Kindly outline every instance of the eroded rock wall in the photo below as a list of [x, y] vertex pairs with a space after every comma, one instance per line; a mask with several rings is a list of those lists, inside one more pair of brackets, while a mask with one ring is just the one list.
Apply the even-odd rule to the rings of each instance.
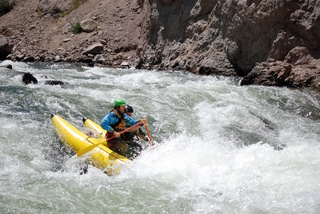
[[166, 69], [187, 69], [196, 73], [207, 74], [235, 75], [246, 76], [243, 84], [283, 85], [295, 87], [306, 86], [320, 87], [319, 82], [319, 74], [320, 64], [319, 60], [320, 40], [320, 0], [301, 0], [297, 1], [285, 0], [193, 0], [186, 1], [180, 0], [165, 1], [157, 0], [149, 0], [151, 11], [148, 45], [145, 51], [145, 61], [148, 65]]

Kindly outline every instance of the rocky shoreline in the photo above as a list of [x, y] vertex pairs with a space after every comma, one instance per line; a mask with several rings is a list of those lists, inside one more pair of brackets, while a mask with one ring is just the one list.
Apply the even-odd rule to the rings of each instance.
[[[303, 0], [294, 2], [287, 0], [276, 2], [269, 0], [258, 1], [250, 0], [243, 1], [197, 0], [186, 2], [182, 0], [138, 0], [134, 1], [120, 0], [115, 2], [99, 0], [83, 0], [75, 7], [75, 0], [16, 0], [16, 4], [10, 12], [0, 17], [0, 60], [9, 59], [14, 61], [35, 62], [54, 62], [85, 63], [92, 66], [97, 65], [109, 67], [168, 70], [184, 70], [203, 75], [212, 75], [239, 76], [243, 77], [241, 84], [246, 85], [254, 84], [259, 85], [300, 88], [307, 87], [320, 90], [320, 3], [316, 0]], [[78, 22], [82, 28], [82, 33], [73, 33], [73, 28]]]

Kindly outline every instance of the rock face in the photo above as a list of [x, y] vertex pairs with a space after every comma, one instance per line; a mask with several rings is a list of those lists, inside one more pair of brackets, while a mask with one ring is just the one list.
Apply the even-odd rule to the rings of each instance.
[[[149, 69], [180, 69], [204, 75], [214, 74], [221, 75], [236, 75], [243, 76], [242, 85], [255, 84], [297, 87], [312, 87], [320, 89], [319, 69], [320, 65], [320, 0], [284, 0], [280, 1], [270, 0], [137, 0], [130, 1], [124, 0], [113, 1], [97, 0], [82, 0], [80, 7], [75, 7], [73, 0], [27, 0], [18, 1], [14, 9], [9, 13], [0, 18], [0, 32], [7, 36], [10, 44], [14, 45], [11, 60], [34, 61], [91, 62], [99, 63], [111, 67], [122, 67], [121, 62], [127, 62], [129, 67]], [[82, 28], [89, 29], [79, 34], [72, 34], [72, 27], [77, 22], [81, 23]], [[99, 44], [98, 51], [88, 52], [95, 44]]]
[[177, 61], [180, 67], [202, 74], [213, 74], [229, 75], [233, 73], [245, 77], [241, 84], [256, 84], [301, 87], [308, 86], [319, 88], [319, 71], [320, 63], [319, 59], [320, 43], [320, 2], [316, 0], [306, 1], [294, 1], [286, 0], [282, 1], [264, 0], [260, 1], [252, 0], [195, 0], [186, 2], [182, 0], [168, 1], [161, 1], [149, 0], [151, 6], [150, 29], [144, 62], [150, 63], [159, 67], [171, 68]]
[[248, 85], [252, 84], [270, 86], [286, 86], [299, 88], [308, 86], [309, 87], [320, 89], [320, 53], [311, 51], [304, 47], [295, 47], [287, 54], [283, 61], [279, 61], [258, 63], [248, 75], [241, 81], [241, 85]]

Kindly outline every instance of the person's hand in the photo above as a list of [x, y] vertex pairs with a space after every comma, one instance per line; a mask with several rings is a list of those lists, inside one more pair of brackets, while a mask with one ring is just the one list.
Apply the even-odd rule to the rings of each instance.
[[147, 123], [147, 122], [146, 118], [140, 120], [145, 126]]
[[119, 138], [120, 137], [120, 133], [115, 131], [114, 130], [113, 135], [116, 137], [114, 138]]
[[145, 141], [149, 141], [149, 137], [147, 136], [145, 136], [144, 139]]

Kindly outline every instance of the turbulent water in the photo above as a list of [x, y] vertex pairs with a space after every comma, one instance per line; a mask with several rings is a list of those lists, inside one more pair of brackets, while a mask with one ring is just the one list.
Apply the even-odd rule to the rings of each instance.
[[[29, 64], [4, 61], [0, 65], [13, 64], [13, 70], [32, 73], [40, 83], [36, 85], [24, 85], [20, 74], [0, 66], [0, 213], [289, 213], [318, 213], [320, 209], [320, 97], [316, 92], [257, 86], [240, 87], [238, 78], [221, 78], [210, 76], [198, 76], [183, 72], [168, 72], [81, 67], [73, 65], [49, 64]], [[55, 133], [50, 114], [55, 113], [61, 116], [83, 131], [82, 116], [86, 116], [98, 123], [112, 107], [112, 101], [117, 98], [122, 98], [134, 108], [134, 118], [139, 119], [146, 117], [151, 135], [156, 142], [155, 146], [146, 147], [142, 154], [117, 176], [111, 177], [90, 165], [87, 174], [80, 173], [85, 160], [77, 157], [59, 141]], [[66, 82], [64, 86], [44, 84], [46, 80], [60, 80]]]

